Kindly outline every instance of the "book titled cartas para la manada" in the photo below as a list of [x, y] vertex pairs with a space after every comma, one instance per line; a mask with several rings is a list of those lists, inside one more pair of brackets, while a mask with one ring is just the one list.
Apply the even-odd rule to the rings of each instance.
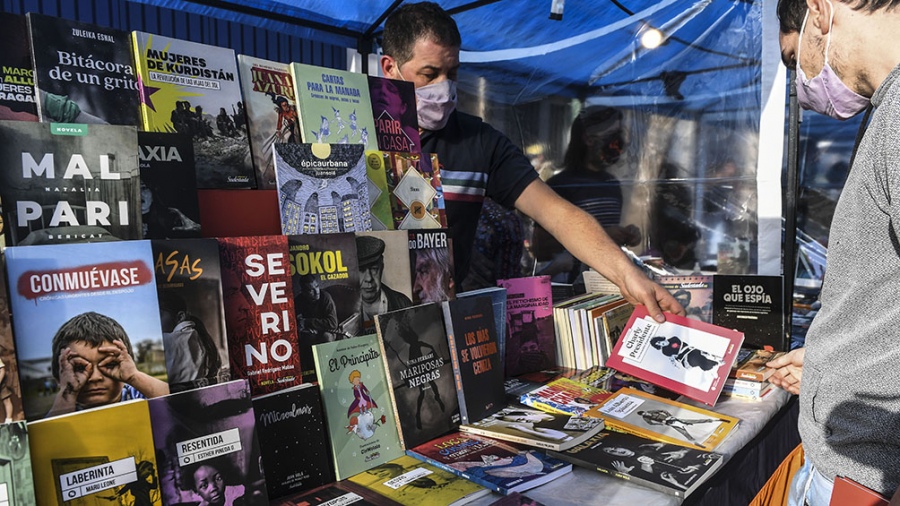
[[3, 472], [0, 478], [0, 497], [6, 505], [31, 505], [35, 504], [34, 484], [29, 446], [29, 433], [25, 421], [18, 421], [0, 424], [0, 462], [3, 462]]
[[371, 230], [364, 151], [361, 145], [347, 144], [275, 144], [275, 165], [282, 232], [289, 235], [364, 231]]
[[314, 347], [315, 362], [328, 426], [328, 430], [337, 479], [342, 480], [403, 455], [403, 447], [400, 440], [394, 407], [376, 335], [367, 335], [345, 340], [319, 344]]
[[140, 184], [136, 127], [107, 125], [81, 125], [0, 121], [0, 197], [3, 203], [7, 245], [49, 244], [140, 239], [142, 235], [140, 207]]
[[319, 391], [315, 384], [306, 383], [294, 387], [254, 398], [253, 405], [262, 455], [262, 463], [265, 470], [266, 486], [270, 500], [296, 492], [320, 486], [335, 480], [329, 451], [329, 444]]
[[0, 19], [0, 47], [5, 48], [0, 57], [0, 93], [0, 120], [37, 121], [37, 106], [35, 96], [33, 73], [33, 65], [27, 28], [26, 16], [6, 12]]
[[459, 429], [463, 432], [541, 448], [559, 450], [566, 449], [581, 443], [604, 428], [604, 421], [600, 418], [553, 414], [525, 407], [518, 404], [510, 404], [499, 411], [477, 422], [461, 425]]
[[[8, 247], [6, 253], [15, 340], [23, 389], [25, 416], [30, 421], [82, 409], [92, 408], [132, 397], [167, 395], [166, 372], [150, 241], [137, 240], [102, 243]], [[101, 376], [90, 382], [86, 378], [99, 370]]]
[[194, 160], [193, 145], [189, 136], [176, 133], [148, 132], [138, 132], [141, 191], [142, 234], [144, 239], [161, 239], [201, 237], [201, 223]]
[[624, 480], [681, 498], [687, 497], [700, 485], [710, 478], [722, 464], [722, 455], [663, 443], [653, 443], [645, 438], [630, 434], [606, 430], [593, 436], [583, 443], [564, 451], [549, 451], [549, 455], [572, 463], [578, 466], [599, 471]]
[[223, 297], [232, 376], [249, 380], [252, 395], [260, 395], [301, 384], [301, 366], [297, 337], [287, 241], [286, 236], [250, 236], [252, 237], [218, 238], [222, 277]]
[[410, 268], [413, 278], [413, 304], [419, 304], [451, 300], [455, 299], [455, 290], [453, 260], [453, 254], [447, 229], [438, 229], [434, 230], [412, 230], [408, 232], [410, 251]]
[[500, 280], [496, 283], [507, 290], [507, 334], [506, 359], [506, 376], [515, 376], [548, 368], [556, 364], [556, 349], [550, 279], [547, 275]]
[[438, 504], [452, 506], [461, 506], [491, 493], [489, 489], [415, 458], [405, 455], [350, 478], [351, 482], [357, 484], [406, 506], [420, 506], [426, 504]]
[[530, 449], [524, 450], [514, 445], [487, 438], [454, 432], [407, 450], [407, 454], [502, 494], [525, 491], [553, 480], [572, 471], [572, 464], [547, 456], [542, 452]]
[[32, 12], [27, 14], [32, 51], [39, 117], [42, 122], [75, 123], [102, 123], [137, 126], [140, 121], [140, 96], [128, 32], [97, 25]]
[[421, 147], [416, 107], [416, 97], [413, 83], [405, 81], [391, 79], [375, 76], [368, 76], [370, 94], [377, 136], [377, 146], [379, 150], [409, 152], [420, 151]]
[[255, 175], [250, 154], [250, 144], [245, 130], [236, 125], [244, 114], [238, 107], [243, 103], [235, 54], [232, 49], [136, 31], [132, 35], [133, 52], [138, 73], [141, 102], [140, 106], [143, 129], [147, 131], [185, 133], [193, 138], [198, 188], [252, 188], [256, 186]]
[[155, 506], [163, 506], [159, 477], [162, 472], [157, 462], [147, 400], [132, 400], [119, 402], [96, 409], [71, 413], [63, 416], [28, 423], [32, 465], [37, 505], [74, 505], [83, 506], [113, 502], [121, 498], [133, 498], [134, 503]]
[[224, 496], [241, 497], [242, 504], [264, 506], [268, 503], [264, 478], [259, 464], [261, 452], [256, 430], [256, 423], [248, 385], [245, 380], [238, 380], [149, 400], [149, 409], [159, 471], [159, 487], [166, 505], [196, 501], [198, 492], [207, 492], [202, 484], [225, 480]]

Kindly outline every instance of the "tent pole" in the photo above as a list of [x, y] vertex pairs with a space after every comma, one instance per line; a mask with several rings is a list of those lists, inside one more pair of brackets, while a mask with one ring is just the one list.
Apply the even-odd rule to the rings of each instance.
[[787, 160], [784, 201], [784, 238], [783, 273], [783, 298], [785, 333], [786, 342], [782, 349], [788, 350], [791, 344], [792, 326], [793, 298], [796, 272], [796, 229], [797, 223], [796, 210], [799, 198], [799, 139], [800, 109], [797, 97], [795, 77], [795, 71], [789, 69], [789, 96]]

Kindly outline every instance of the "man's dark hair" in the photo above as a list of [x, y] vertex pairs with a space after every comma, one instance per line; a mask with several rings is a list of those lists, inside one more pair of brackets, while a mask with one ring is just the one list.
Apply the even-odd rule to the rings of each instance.
[[574, 120], [571, 126], [569, 143], [564, 158], [564, 169], [575, 172], [583, 172], [587, 170], [586, 165], [588, 150], [584, 137], [588, 128], [597, 125], [613, 125], [618, 122], [621, 134], [622, 123], [624, 115], [619, 109], [603, 106], [592, 106], [582, 110]]
[[61, 326], [54, 336], [52, 342], [52, 360], [51, 365], [53, 378], [59, 380], [59, 357], [63, 348], [72, 342], [81, 341], [93, 347], [98, 347], [108, 342], [119, 341], [124, 343], [130, 356], [134, 356], [130, 340], [122, 326], [112, 318], [95, 312], [85, 312], [70, 319]]
[[404, 5], [395, 10], [386, 20], [383, 35], [382, 46], [383, 54], [393, 57], [401, 66], [412, 58], [413, 48], [417, 40], [422, 39], [430, 40], [442, 46], [461, 47], [461, 37], [455, 20], [437, 4], [432, 2], [423, 2]]
[[777, 6], [776, 10], [780, 25], [780, 30], [782, 34], [799, 33], [801, 29], [802, 23], [807, 11], [807, 5], [805, 0], [779, 0]]

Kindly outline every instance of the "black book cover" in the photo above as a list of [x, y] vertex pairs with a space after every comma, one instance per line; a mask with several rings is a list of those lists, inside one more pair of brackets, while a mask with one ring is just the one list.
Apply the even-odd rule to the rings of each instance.
[[0, 18], [0, 46], [3, 50], [0, 54], [0, 120], [37, 121], [37, 106], [35, 101], [34, 78], [30, 44], [25, 16], [5, 12]]
[[737, 330], [745, 334], [744, 346], [755, 348], [770, 346], [776, 350], [785, 350], [785, 339], [782, 309], [783, 303], [782, 276], [746, 275], [718, 275], [714, 277], [713, 302], [713, 324]]
[[160, 239], [201, 237], [201, 227], [193, 147], [191, 137], [185, 134], [152, 132], [138, 132], [141, 191], [142, 235], [146, 239]]

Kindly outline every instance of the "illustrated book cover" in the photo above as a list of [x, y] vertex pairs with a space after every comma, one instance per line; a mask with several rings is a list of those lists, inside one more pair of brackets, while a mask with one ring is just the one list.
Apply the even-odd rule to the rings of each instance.
[[329, 443], [319, 390], [315, 384], [305, 383], [298, 386], [254, 398], [253, 405], [269, 501], [300, 491], [314, 488], [334, 481], [333, 465], [329, 453]]
[[136, 126], [140, 124], [140, 94], [130, 43], [130, 36], [127, 32], [93, 24], [30, 12], [27, 17], [33, 60], [35, 91], [38, 97], [37, 106], [40, 121], [47, 122], [86, 124], [106, 124]]
[[9, 247], [5, 251], [15, 340], [26, 419], [30, 421], [116, 402], [121, 399], [164, 395], [169, 393], [150, 241], [137, 240], [100, 243]]
[[223, 301], [225, 309], [226, 332], [233, 377], [248, 379], [253, 396], [260, 395], [301, 384], [301, 365], [296, 327], [287, 236], [252, 236], [250, 237], [218, 238], [222, 277]]
[[[243, 505], [268, 506], [265, 482], [259, 463], [261, 454], [260, 444], [256, 431], [256, 422], [248, 384], [245, 380], [237, 380], [148, 400], [153, 439], [159, 474], [159, 485], [164, 504], [169, 505], [208, 501], [212, 504], [214, 493], [223, 497], [240, 497]], [[214, 487], [204, 489], [204, 483], [217, 483], [220, 479], [226, 482], [221, 491]]]
[[311, 490], [298, 492], [270, 502], [270, 506], [337, 506], [342, 505], [365, 506], [398, 506], [398, 503], [349, 481], [345, 480], [338, 482], [330, 483]]
[[376, 132], [366, 74], [296, 63], [291, 63], [291, 71], [297, 95], [296, 100], [300, 118], [302, 141], [308, 143], [357, 144], [367, 149], [377, 149]]
[[416, 97], [413, 83], [404, 81], [375, 76], [368, 76], [368, 81], [377, 138], [377, 148], [384, 151], [419, 152], [421, 148], [416, 106]]
[[740, 332], [672, 314], [668, 314], [665, 322], [660, 324], [648, 316], [645, 306], [636, 306], [606, 365], [621, 372], [631, 375], [712, 406], [716, 401], [743, 342], [745, 336]]
[[385, 164], [390, 163], [390, 159], [385, 157], [381, 151], [373, 150], [365, 151], [367, 181], [370, 213], [372, 226], [372, 230], [394, 230], [390, 191], [388, 184]]
[[642, 437], [620, 432], [606, 430], [593, 436], [582, 444], [561, 452], [552, 451], [548, 453], [552, 456], [585, 468], [595, 470], [655, 490], [681, 498], [685, 498], [715, 473], [722, 464], [722, 458], [719, 454], [662, 443], [653, 443]]
[[10, 301], [5, 268], [0, 261], [0, 392], [2, 392], [0, 403], [3, 423], [25, 420], [19, 369], [19, 363], [17, 358], [11, 319]]
[[154, 240], [151, 244], [154, 260], [154, 268], [169, 385], [172, 392], [211, 385], [230, 380], [230, 364], [226, 332], [218, 241], [211, 238]]
[[713, 292], [715, 275], [657, 275], [654, 279], [671, 294], [685, 309], [687, 317], [708, 323], [713, 323]]
[[407, 450], [407, 454], [444, 470], [505, 495], [515, 492], [522, 492], [541, 485], [571, 472], [572, 465], [536, 450], [519, 448], [514, 445], [487, 438], [454, 432]]
[[70, 413], [66, 415], [28, 423], [30, 447], [36, 503], [43, 505], [91, 506], [116, 501], [122, 497], [130, 497], [141, 505], [163, 506], [160, 490], [160, 468], [157, 463], [147, 400], [131, 400], [104, 406], [98, 409]]
[[142, 239], [137, 135], [135, 127], [108, 125], [64, 125], [15, 121], [0, 121], [0, 197], [3, 203], [7, 245], [26, 245]]
[[445, 206], [438, 158], [436, 154], [429, 154], [383, 151], [383, 157], [395, 229], [416, 229], [443, 228], [447, 226]]
[[437, 229], [435, 230], [412, 230], [408, 232], [410, 252], [410, 270], [412, 275], [413, 295], [413, 304], [419, 304], [451, 300], [455, 299], [455, 287], [454, 278], [453, 255], [448, 229]]
[[471, 297], [489, 296], [492, 301], [492, 305], [495, 322], [496, 334], [498, 338], [498, 343], [501, 366], [504, 371], [504, 377], [506, 377], [505, 371], [506, 343], [507, 338], [506, 327], [507, 290], [502, 287], [486, 287], [479, 289], [471, 290], [456, 293], [456, 299]]
[[289, 258], [301, 359], [303, 382], [315, 382], [316, 378], [312, 352], [312, 345], [353, 337], [358, 334], [361, 328], [359, 267], [357, 261], [355, 234], [348, 233], [288, 235]]
[[132, 44], [137, 71], [141, 98], [140, 107], [143, 130], [157, 132], [175, 132], [187, 134], [193, 139], [198, 189], [256, 188], [256, 183], [248, 136], [245, 129], [239, 126], [244, 120], [243, 102], [235, 53], [233, 49], [136, 31], [132, 33]]
[[0, 120], [37, 121], [37, 106], [35, 97], [33, 65], [26, 18], [24, 15], [19, 15], [7, 12], [0, 19], [0, 47], [5, 48], [0, 57], [0, 105]]
[[201, 237], [201, 223], [193, 149], [190, 137], [184, 134], [156, 132], [138, 132], [139, 151], [141, 211], [142, 219], [142, 237], [146, 239], [168, 239]]
[[379, 314], [375, 318], [381, 353], [389, 380], [391, 397], [396, 410], [400, 428], [401, 439], [405, 447], [413, 447], [458, 428], [460, 423], [460, 410], [449, 344], [440, 303], [431, 303]]
[[551, 289], [549, 275], [498, 280], [497, 285], [507, 290], [507, 315], [506, 376], [515, 376], [552, 367], [557, 364]]
[[258, 189], [276, 189], [276, 182], [273, 151], [274, 144], [301, 144], [298, 113], [295, 100], [296, 95], [289, 64], [262, 59], [239, 53], [237, 57], [244, 101], [243, 111], [249, 136]]
[[36, 504], [31, 457], [29, 446], [29, 434], [26, 422], [21, 421], [3, 423], [0, 427], [0, 471], [0, 501], [9, 506]]
[[779, 352], [763, 349], [742, 348], [739, 352], [736, 360], [732, 368], [729, 373], [729, 377], [744, 380], [759, 382], [767, 381], [776, 370], [772, 368], [766, 367], [766, 363], [782, 356], [786, 352]]
[[342, 480], [403, 455], [403, 450], [384, 364], [376, 335], [366, 335], [350, 339], [316, 345], [313, 349], [332, 453], [337, 479]]
[[473, 423], [505, 407], [505, 394], [502, 364], [493, 318], [491, 299], [487, 297], [474, 297], [442, 302], [443, 318], [447, 334], [461, 417], [461, 423]]
[[461, 432], [483, 436], [545, 449], [561, 450], [570, 448], [581, 443], [604, 428], [604, 422], [601, 418], [554, 414], [516, 404], [510, 404], [499, 411], [477, 422], [460, 425]]
[[730, 435], [738, 426], [740, 419], [673, 400], [662, 398], [632, 388], [622, 388], [603, 403], [586, 412], [586, 416], [603, 417], [607, 427], [634, 434], [657, 441], [708, 451], [712, 451]]
[[608, 390], [597, 388], [567, 378], [561, 377], [521, 395], [519, 400], [522, 404], [551, 413], [582, 415], [591, 408], [607, 399], [612, 393]]
[[409, 251], [408, 232], [400, 230], [360, 232], [355, 234], [360, 275], [360, 293], [362, 308], [363, 331], [374, 332], [374, 319], [377, 314], [402, 309], [412, 305], [412, 285], [409, 261]]
[[282, 232], [288, 235], [366, 231], [371, 229], [364, 150], [360, 144], [276, 144], [274, 157], [276, 173], [278, 202], [281, 218]]
[[743, 332], [745, 336], [745, 346], [756, 348], [768, 347], [782, 351], [787, 350], [784, 329], [782, 276], [742, 275], [716, 275], [713, 294], [713, 324]]
[[405, 506], [420, 506], [424, 504], [438, 504], [452, 506], [461, 506], [491, 493], [489, 489], [415, 458], [405, 455], [398, 458], [351, 477], [350, 481], [395, 501]]

